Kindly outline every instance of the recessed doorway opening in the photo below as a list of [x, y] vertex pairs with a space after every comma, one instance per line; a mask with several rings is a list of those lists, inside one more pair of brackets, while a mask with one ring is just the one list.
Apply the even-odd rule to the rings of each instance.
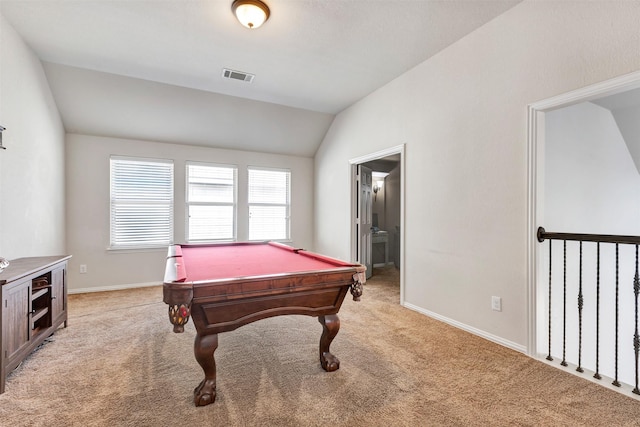
[[[633, 286], [633, 274], [624, 271], [633, 267], [632, 247], [627, 255], [622, 244], [618, 255], [618, 244], [592, 238], [608, 237], [615, 240], [616, 235], [640, 235], [637, 223], [638, 202], [637, 195], [640, 188], [640, 108], [640, 71], [529, 105], [529, 138], [528, 303], [528, 355], [622, 393], [633, 386], [633, 356]], [[617, 283], [618, 276], [624, 285], [618, 305]], [[554, 236], [563, 236], [553, 243]], [[538, 227], [545, 228], [539, 234]]]
[[400, 304], [404, 304], [404, 256], [403, 251], [404, 231], [404, 144], [387, 150], [374, 153], [351, 160], [352, 191], [351, 206], [351, 254], [353, 259], [367, 267], [367, 277], [377, 276], [386, 280], [395, 281], [400, 289]]

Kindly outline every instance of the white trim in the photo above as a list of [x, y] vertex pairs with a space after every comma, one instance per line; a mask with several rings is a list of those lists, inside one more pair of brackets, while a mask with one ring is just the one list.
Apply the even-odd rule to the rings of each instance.
[[580, 378], [585, 379], [591, 382], [631, 398], [640, 401], [640, 396], [634, 393], [633, 392], [634, 386], [620, 381], [620, 387], [614, 386], [612, 383], [614, 379], [605, 375], [601, 374], [601, 379], [599, 380], [594, 377], [595, 372], [591, 370], [584, 368], [582, 373], [576, 371], [577, 365], [567, 362], [567, 366], [562, 366], [558, 360], [550, 361], [540, 355], [538, 355], [537, 359], [549, 366], [556, 368]]
[[528, 121], [527, 162], [528, 166], [527, 211], [527, 264], [526, 268], [527, 278], [527, 354], [537, 359], [541, 359], [538, 354], [537, 345], [537, 320], [536, 316], [538, 291], [537, 286], [537, 258], [538, 242], [536, 236], [537, 228], [540, 224], [538, 218], [540, 205], [543, 195], [543, 190], [539, 184], [544, 175], [544, 159], [542, 155], [544, 147], [544, 136], [543, 127], [544, 113], [583, 102], [588, 102], [602, 97], [640, 88], [640, 70], [563, 94], [533, 103], [528, 106]]
[[167, 247], [175, 244], [172, 242], [168, 245], [157, 246], [137, 247], [116, 247], [114, 248], [108, 247], [104, 249], [108, 253], [114, 253], [118, 254], [129, 253], [152, 252], [167, 252]]
[[538, 222], [538, 184], [539, 170], [537, 150], [538, 146], [537, 123], [538, 113], [536, 109], [529, 105], [528, 116], [528, 174], [529, 178], [528, 182], [527, 215], [527, 234], [526, 239], [527, 245], [526, 260], [527, 288], [527, 354], [533, 357], [537, 354], [537, 317], [536, 313], [537, 307], [537, 239], [534, 238]]
[[370, 161], [375, 160], [395, 154], [403, 154], [404, 150], [405, 144], [401, 144], [396, 146], [381, 150], [377, 152], [368, 154], [355, 158], [349, 160], [349, 164], [356, 165]]
[[118, 155], [112, 154], [109, 159], [129, 161], [144, 162], [164, 163], [169, 164], [174, 164], [174, 159], [158, 158], [150, 157], [128, 156]]
[[350, 169], [351, 203], [351, 209], [349, 221], [350, 225], [350, 229], [351, 251], [352, 261], [356, 260], [355, 251], [357, 246], [355, 233], [354, 220], [356, 216], [357, 208], [356, 202], [358, 195], [357, 193], [358, 189], [356, 184], [357, 166], [360, 164], [379, 159], [396, 154], [400, 154], [400, 249], [400, 305], [404, 305], [405, 297], [405, 240], [406, 233], [405, 220], [405, 179], [406, 173], [405, 148], [405, 144], [401, 144], [389, 148], [355, 158], [349, 159]]
[[403, 306], [407, 308], [439, 321], [441, 321], [457, 328], [506, 347], [521, 353], [526, 353], [526, 346], [510, 341], [465, 324], [419, 307], [409, 303], [404, 303]]
[[149, 287], [156, 286], [160, 286], [163, 284], [159, 282], [147, 282], [145, 283], [139, 283], [119, 285], [96, 287], [90, 287], [71, 289], [67, 290], [69, 295], [74, 294], [79, 294], [99, 292], [110, 291], [115, 291], [133, 289]]
[[535, 110], [547, 112], [579, 103], [591, 101], [603, 97], [627, 91], [633, 89], [640, 88], [640, 71], [634, 72], [581, 88], [540, 101], [534, 103], [529, 106]]
[[349, 221], [350, 227], [350, 247], [351, 261], [355, 262], [359, 261], [359, 255], [356, 249], [358, 245], [357, 240], [360, 236], [356, 236], [355, 225], [355, 219], [357, 218], [359, 206], [358, 207], [359, 193], [358, 195], [359, 186], [358, 164], [350, 162], [350, 180], [351, 192], [350, 196], [351, 200], [351, 208]]

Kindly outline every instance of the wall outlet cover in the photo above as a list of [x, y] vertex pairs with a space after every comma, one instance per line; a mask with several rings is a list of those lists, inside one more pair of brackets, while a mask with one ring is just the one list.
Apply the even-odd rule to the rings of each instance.
[[491, 306], [492, 310], [497, 311], [501, 311], [501, 297], [493, 296], [492, 295], [491, 302]]

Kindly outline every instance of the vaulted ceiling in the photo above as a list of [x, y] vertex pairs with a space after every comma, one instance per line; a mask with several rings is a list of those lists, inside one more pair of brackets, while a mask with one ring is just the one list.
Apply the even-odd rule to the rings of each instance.
[[612, 116], [615, 121], [621, 136], [625, 142], [639, 174], [640, 174], [640, 88], [636, 88], [628, 91], [607, 96], [597, 99], [592, 102], [611, 111]]
[[[0, 11], [41, 60], [67, 132], [308, 156], [313, 156], [337, 113], [516, 5], [522, 0], [265, 0], [271, 10], [271, 17], [260, 29], [250, 30], [242, 27], [231, 12], [231, 0], [0, 0]], [[221, 78], [223, 67], [256, 75], [251, 83]]]

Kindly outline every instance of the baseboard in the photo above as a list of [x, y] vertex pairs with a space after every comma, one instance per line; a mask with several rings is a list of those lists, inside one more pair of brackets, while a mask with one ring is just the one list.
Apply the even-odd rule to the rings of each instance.
[[97, 287], [93, 287], [73, 289], [68, 289], [68, 294], [77, 294], [97, 292], [112, 291], [131, 289], [141, 288], [145, 287], [158, 286], [163, 283], [157, 282], [148, 282], [146, 283], [139, 283], [119, 285]]
[[591, 370], [584, 368], [582, 373], [576, 371], [577, 365], [568, 362], [566, 367], [562, 366], [559, 359], [552, 361], [547, 360], [545, 355], [538, 355], [533, 357], [533, 358], [554, 368], [559, 369], [568, 373], [587, 380], [601, 386], [614, 391], [640, 402], [640, 396], [634, 393], [633, 392], [634, 386], [626, 383], [620, 382], [621, 386], [615, 386], [612, 384], [613, 378], [607, 376], [602, 373], [600, 380], [594, 378], [593, 376], [595, 372]]
[[478, 329], [430, 311], [405, 302], [403, 306], [407, 308], [422, 314], [473, 334], [493, 342], [522, 353], [527, 354], [526, 346], [518, 344]]

